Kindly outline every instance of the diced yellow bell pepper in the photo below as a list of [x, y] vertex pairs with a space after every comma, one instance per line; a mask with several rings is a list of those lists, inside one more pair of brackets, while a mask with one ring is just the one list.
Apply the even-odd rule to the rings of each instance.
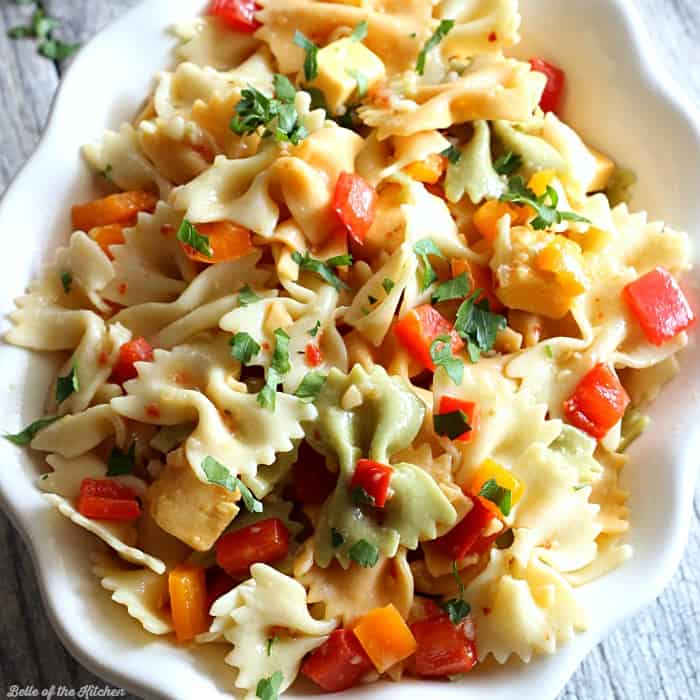
[[479, 234], [485, 239], [490, 242], [494, 241], [498, 232], [498, 222], [506, 215], [510, 215], [511, 221], [511, 225], [521, 225], [526, 223], [533, 214], [532, 209], [528, 206], [520, 206], [496, 200], [489, 200], [479, 207], [474, 214], [473, 223]]
[[477, 470], [472, 479], [470, 490], [472, 495], [477, 496], [486, 482], [492, 479], [502, 488], [507, 489], [511, 492], [511, 505], [514, 506], [521, 498], [524, 492], [524, 485], [511, 471], [489, 457], [480, 466]]
[[556, 235], [553, 240], [540, 251], [535, 260], [535, 268], [540, 271], [554, 274], [562, 294], [566, 296], [573, 297], [580, 295], [586, 290], [586, 275], [580, 246], [576, 243], [561, 235]]
[[[321, 90], [332, 113], [336, 115], [358, 89], [358, 83], [355, 75], [361, 74], [366, 80], [368, 90], [386, 78], [386, 71], [382, 60], [361, 42], [346, 38], [342, 38], [320, 49], [317, 55], [318, 75], [309, 85]], [[305, 83], [303, 73], [299, 79], [301, 83]]]
[[591, 227], [585, 232], [579, 232], [572, 230], [566, 231], [565, 235], [571, 240], [578, 244], [585, 253], [599, 253], [607, 247], [612, 242], [612, 235], [608, 232], [595, 227]]
[[434, 184], [438, 182], [444, 173], [446, 165], [446, 158], [438, 154], [431, 154], [424, 160], [411, 163], [403, 168], [404, 173], [416, 181], [428, 184]]
[[545, 194], [548, 186], [550, 186], [553, 180], [556, 176], [556, 172], [551, 169], [543, 170], [536, 173], [531, 177], [528, 183], [528, 187], [539, 197]]

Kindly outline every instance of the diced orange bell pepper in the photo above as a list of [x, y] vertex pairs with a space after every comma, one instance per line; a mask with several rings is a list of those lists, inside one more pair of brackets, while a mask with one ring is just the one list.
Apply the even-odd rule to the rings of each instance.
[[84, 478], [81, 483], [76, 507], [79, 513], [85, 517], [92, 519], [116, 521], [130, 521], [139, 518], [141, 514], [141, 508], [135, 493], [131, 488], [111, 479], [98, 479]]
[[488, 300], [491, 312], [500, 313], [505, 308], [496, 295], [494, 285], [492, 272], [490, 268], [476, 263], [467, 259], [453, 259], [451, 263], [452, 275], [456, 277], [465, 272], [470, 283], [471, 290], [482, 289], [483, 293], [478, 297], [477, 301], [484, 299]]
[[586, 290], [587, 282], [584, 262], [579, 244], [561, 235], [556, 235], [553, 240], [538, 253], [535, 262], [535, 267], [538, 271], [551, 273], [555, 276], [561, 292], [564, 296], [572, 298], [581, 294]]
[[182, 642], [190, 640], [209, 629], [208, 598], [205, 569], [191, 564], [181, 564], [169, 572], [168, 579], [171, 612], [177, 640]]
[[118, 223], [125, 224], [135, 221], [137, 214], [142, 211], [153, 212], [158, 201], [158, 197], [148, 192], [137, 190], [114, 194], [106, 197], [72, 207], [72, 223], [75, 230], [89, 231], [94, 228]]
[[550, 169], [539, 171], [532, 175], [528, 183], [528, 188], [534, 192], [539, 197], [545, 194], [548, 186], [550, 186], [556, 175], [556, 171]]
[[480, 206], [474, 214], [473, 223], [479, 234], [492, 244], [498, 234], [498, 223], [506, 214], [510, 215], [511, 221], [511, 225], [524, 225], [532, 216], [532, 209], [527, 206], [520, 206], [506, 202], [502, 202], [497, 200], [489, 200]]
[[385, 607], [372, 610], [359, 619], [352, 630], [379, 673], [382, 673], [399, 662], [411, 656], [416, 650], [417, 646], [416, 641], [408, 626], [392, 603]]
[[251, 235], [249, 230], [230, 221], [219, 221], [215, 222], [196, 224], [197, 233], [207, 238], [212, 252], [211, 256], [204, 255], [190, 246], [181, 242], [180, 244], [189, 258], [195, 261], [212, 264], [236, 259], [244, 256], [253, 250]]
[[112, 260], [113, 256], [110, 250], [110, 246], [115, 245], [123, 245], [125, 242], [123, 231], [123, 227], [119, 224], [110, 224], [94, 228], [89, 231], [89, 235], [100, 247], [105, 254]]
[[453, 354], [459, 352], [465, 345], [451, 325], [435, 308], [429, 305], [422, 305], [405, 313], [394, 326], [394, 332], [404, 346], [408, 349], [415, 359], [427, 369], [434, 371], [435, 367], [430, 354], [430, 346], [439, 336], [446, 335], [450, 336], [452, 340], [451, 345]]
[[438, 154], [429, 154], [425, 160], [411, 163], [403, 168], [404, 173], [416, 181], [428, 184], [436, 184], [442, 176], [445, 170], [447, 161], [445, 157]]

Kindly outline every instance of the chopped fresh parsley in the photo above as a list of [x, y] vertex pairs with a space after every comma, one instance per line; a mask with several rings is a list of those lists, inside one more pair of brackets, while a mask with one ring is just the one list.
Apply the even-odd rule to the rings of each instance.
[[573, 212], [561, 212], [557, 209], [559, 198], [555, 189], [547, 185], [546, 192], [539, 197], [527, 186], [523, 177], [519, 175], [509, 177], [508, 186], [508, 191], [501, 196], [501, 201], [511, 202], [520, 206], [531, 206], [537, 215], [531, 222], [533, 229], [538, 230], [546, 229], [565, 221], [571, 221], [585, 223], [592, 223], [587, 219]]
[[368, 301], [370, 305], [373, 305], [377, 303], [378, 299], [375, 297], [371, 295], [368, 295]]
[[206, 456], [202, 462], [201, 466], [209, 482], [220, 486], [232, 492], [239, 491], [245, 507], [250, 513], [258, 513], [263, 512], [263, 504], [258, 500], [254, 496], [250, 490], [240, 479], [236, 477], [223, 465], [211, 456]]
[[333, 271], [333, 268], [345, 266], [352, 264], [352, 256], [348, 255], [334, 256], [325, 262], [312, 258], [307, 250], [303, 255], [298, 251], [292, 253], [292, 260], [299, 265], [301, 271], [312, 272], [339, 291], [342, 289], [350, 289]]
[[522, 157], [509, 151], [499, 157], [494, 163], [494, 170], [500, 175], [510, 176], [522, 166]]
[[73, 279], [72, 273], [69, 271], [63, 271], [60, 276], [61, 281], [65, 294], [69, 294], [70, 292]]
[[395, 286], [395, 282], [389, 278], [385, 278], [382, 283], [382, 286], [386, 293], [389, 295]]
[[458, 584], [459, 593], [459, 597], [438, 603], [447, 613], [451, 622], [456, 625], [462, 622], [470, 613], [471, 609], [469, 604], [464, 600], [465, 588], [458, 571], [457, 564], [454, 560], [452, 566], [452, 572]]
[[62, 403], [70, 396], [74, 393], [80, 391], [80, 384], [77, 371], [78, 367], [76, 362], [74, 362], [69, 373], [65, 376], [57, 378], [56, 391], [55, 397], [58, 404]]
[[58, 61], [66, 59], [79, 48], [79, 44], [72, 44], [61, 41], [53, 37], [53, 31], [59, 27], [59, 21], [47, 15], [40, 3], [29, 0], [16, 0], [16, 4], [28, 5], [32, 4], [36, 6], [32, 16], [30, 25], [14, 27], [7, 32], [9, 39], [38, 38], [38, 52], [43, 56], [49, 59]]
[[351, 490], [351, 498], [354, 505], [359, 506], [375, 506], [375, 498], [371, 495], [361, 486], [357, 485]]
[[437, 280], [437, 276], [428, 257], [431, 255], [445, 259], [444, 255], [431, 238], [425, 238], [416, 242], [413, 247], [414, 252], [420, 257], [423, 268], [423, 274], [421, 291], [427, 290], [433, 282]]
[[319, 371], [315, 370], [306, 374], [296, 391], [295, 396], [301, 399], [312, 402], [317, 399], [326, 381], [326, 375]]
[[445, 156], [452, 165], [457, 164], [460, 160], [462, 156], [460, 149], [453, 145], [450, 145], [449, 147], [440, 153], [440, 155]]
[[359, 42], [363, 41], [366, 37], [368, 32], [368, 24], [367, 20], [363, 20], [356, 25], [351, 34], [351, 39], [354, 41]]
[[276, 396], [277, 388], [284, 376], [291, 368], [288, 349], [290, 337], [283, 329], [279, 328], [274, 331], [275, 341], [275, 346], [271, 366], [267, 369], [266, 376], [265, 385], [258, 394], [257, 398], [258, 404], [264, 408], [269, 408], [274, 411], [276, 406]]
[[176, 234], [177, 239], [184, 244], [189, 246], [196, 251], [209, 258], [213, 257], [213, 251], [208, 237], [199, 233], [195, 225], [184, 218]]
[[472, 430], [472, 429], [467, 419], [467, 415], [461, 410], [440, 414], [434, 414], [433, 418], [434, 428], [435, 432], [439, 435], [448, 437], [451, 441]]
[[453, 357], [451, 345], [453, 339], [448, 335], [440, 335], [431, 343], [430, 350], [430, 355], [433, 362], [436, 366], [443, 367], [453, 383], [460, 385], [462, 381], [464, 373], [464, 365], [461, 359]]
[[261, 299], [251, 288], [247, 283], [238, 293], [238, 302], [239, 306], [244, 307], [261, 300]]
[[455, 323], [455, 329], [462, 338], [467, 341], [467, 346], [471, 362], [477, 362], [482, 352], [487, 352], [493, 349], [498, 332], [506, 327], [507, 323], [504, 316], [491, 312], [488, 300], [483, 298], [480, 302], [476, 301], [482, 290], [477, 290], [463, 302], [458, 310]]
[[357, 85], [357, 95], [360, 99], [364, 97], [367, 93], [368, 89], [368, 80], [366, 75], [356, 69], [347, 69], [347, 73], [356, 81]]
[[112, 450], [108, 459], [106, 476], [108, 477], [133, 474], [135, 466], [135, 451], [136, 443], [133, 441], [128, 451], [124, 452], [115, 446]]
[[18, 433], [14, 434], [5, 434], [3, 437], [14, 444], [20, 446], [25, 446], [29, 445], [36, 435], [39, 432], [61, 418], [61, 416], [56, 416], [39, 419], [35, 421]]
[[507, 549], [511, 547], [514, 541], [514, 535], [513, 530], [509, 528], [503, 532], [496, 538], [495, 543], [496, 547], [500, 549]]
[[318, 67], [317, 56], [319, 48], [316, 44], [309, 39], [301, 32], [297, 29], [293, 39], [293, 43], [301, 48], [305, 51], [304, 72], [304, 76], [307, 83], [312, 81], [318, 76]]
[[459, 299], [463, 299], [468, 295], [471, 290], [471, 285], [465, 271], [456, 277], [439, 285], [433, 294], [432, 299], [434, 303]]
[[455, 20], [451, 19], [441, 20], [440, 24], [432, 36], [428, 39], [419, 53], [416, 65], [416, 72], [420, 75], [424, 74], [427, 55], [430, 51], [436, 48], [447, 35], [454, 26]]
[[275, 637], [268, 638], [266, 642], [266, 648], [267, 656], [270, 657], [271, 655], [272, 648], [274, 644], [278, 639], [279, 638], [275, 636]]
[[481, 488], [478, 495], [492, 502], [499, 507], [504, 516], [509, 516], [512, 506], [512, 495], [510, 490], [502, 487], [492, 478], [485, 482]]
[[280, 74], [275, 74], [273, 79], [274, 91], [274, 97], [268, 97], [254, 87], [250, 86], [242, 91], [242, 98], [236, 106], [235, 114], [228, 127], [237, 135], [251, 134], [261, 127], [265, 127], [264, 136], [273, 135], [276, 141], [288, 141], [296, 145], [309, 134], [300, 120], [295, 104], [296, 91], [289, 79]]
[[311, 328], [308, 332], [310, 336], [315, 338], [317, 335], [321, 327], [321, 323], [320, 320], [317, 320], [316, 323], [313, 328]]
[[231, 348], [231, 356], [236, 359], [244, 365], [249, 365], [253, 357], [261, 351], [261, 347], [247, 332], [243, 331], [235, 334], [229, 341]]
[[283, 675], [281, 671], [276, 671], [268, 678], [264, 678], [259, 681], [256, 688], [256, 697], [262, 700], [278, 700], [280, 688], [284, 679]]
[[371, 568], [377, 564], [379, 557], [379, 552], [378, 547], [364, 539], [361, 539], [351, 547], [348, 552], [350, 559], [356, 562], [361, 566], [367, 568]]
[[339, 531], [334, 528], [331, 528], [331, 543], [333, 548], [337, 548], [341, 546], [345, 543], [345, 537]]
[[99, 171], [98, 174], [102, 177], [109, 182], [113, 182], [112, 177], [113, 167], [111, 164], [107, 164], [104, 170]]
[[554, 356], [552, 348], [550, 344], [546, 344], [545, 347], [545, 352], [546, 356], [550, 359], [554, 359]]

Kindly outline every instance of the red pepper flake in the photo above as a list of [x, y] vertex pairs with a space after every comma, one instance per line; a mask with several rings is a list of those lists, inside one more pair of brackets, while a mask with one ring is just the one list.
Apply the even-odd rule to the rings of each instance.
[[119, 284], [118, 289], [118, 293], [121, 295], [125, 295], [127, 291], [128, 287], [127, 283], [124, 282]]
[[145, 409], [145, 412], [147, 416], [158, 419], [161, 415], [159, 407], [155, 404], [148, 404]]
[[494, 31], [492, 31], [489, 35], [488, 39], [490, 43], [496, 42], [498, 37], [496, 32]]
[[484, 608], [483, 609], [483, 614], [486, 616], [490, 615], [491, 611], [492, 612], [491, 608], [487, 607], [486, 607]]
[[105, 351], [101, 351], [98, 356], [98, 363], [103, 366], [107, 364], [109, 359], [107, 354]]
[[169, 224], [165, 224], [161, 226], [160, 231], [163, 236], [168, 237], [174, 234], [175, 232], [175, 227]]
[[270, 346], [269, 342], [266, 341], [262, 343], [262, 348], [267, 351], [268, 350], [270, 350]]
[[323, 361], [323, 357], [322, 353], [320, 349], [316, 344], [312, 343], [308, 343], [306, 347], [305, 352], [306, 363], [311, 367], [316, 367], [320, 365]]

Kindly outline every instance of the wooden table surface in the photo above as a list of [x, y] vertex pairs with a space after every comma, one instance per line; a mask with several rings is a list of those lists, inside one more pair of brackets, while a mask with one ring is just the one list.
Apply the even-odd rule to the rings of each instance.
[[[622, 626], [590, 654], [562, 692], [559, 700], [689, 700], [700, 697], [700, 487], [696, 492], [694, 516], [685, 557], [672, 582], [655, 603]], [[0, 692], [10, 698], [12, 685], [33, 685], [40, 690], [54, 684], [76, 689], [89, 683], [105, 684], [75, 662], [62, 647], [42, 610], [32, 565], [24, 544], [5, 517], [0, 515]], [[13, 0], [0, 0], [0, 193], [32, 151], [42, 131], [53, 94], [57, 86], [64, 66], [38, 56], [33, 41], [9, 41], [6, 29], [26, 22], [31, 10]], [[696, 101], [700, 101], [700, 53], [696, 45], [700, 34], [700, 2], [696, 0], [637, 0], [662, 60], [682, 86]], [[109, 20], [135, 4], [138, 0], [43, 0], [47, 13], [63, 21], [59, 37], [74, 41], [86, 41]]]

